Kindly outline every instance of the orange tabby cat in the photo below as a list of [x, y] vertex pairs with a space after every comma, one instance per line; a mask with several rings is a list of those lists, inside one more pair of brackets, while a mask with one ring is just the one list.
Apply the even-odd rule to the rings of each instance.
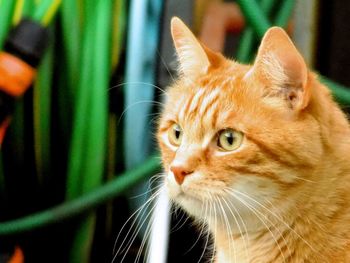
[[165, 184], [171, 199], [210, 231], [215, 247], [215, 260], [220, 263], [271, 262], [350, 262], [350, 128], [347, 119], [332, 98], [328, 89], [320, 83], [314, 73], [309, 71], [303, 59], [285, 32], [280, 28], [274, 27], [268, 30], [261, 43], [255, 63], [251, 66], [240, 64], [210, 50], [200, 43], [179, 18], [172, 18], [171, 30], [180, 65], [180, 77], [167, 92], [166, 103], [159, 124], [158, 137], [164, 168], [166, 172]]

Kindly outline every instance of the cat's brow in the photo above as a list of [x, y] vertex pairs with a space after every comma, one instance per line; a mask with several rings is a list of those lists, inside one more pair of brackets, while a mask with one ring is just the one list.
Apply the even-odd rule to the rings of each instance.
[[202, 101], [201, 106], [199, 112], [199, 113], [201, 116], [205, 115], [206, 112], [214, 105], [217, 100], [219, 96], [219, 88], [214, 88], [210, 93], [206, 95]]
[[185, 98], [182, 99], [179, 105], [180, 105], [181, 108], [182, 106], [181, 110], [180, 110], [178, 115], [180, 120], [184, 120], [185, 118], [186, 108], [188, 108], [193, 98], [193, 94], [189, 99], [186, 100]]
[[201, 97], [202, 97], [206, 90], [204, 88], [200, 88], [199, 90], [194, 96], [192, 100], [189, 108], [187, 112], [187, 116], [188, 115], [192, 113], [197, 111], [198, 105], [200, 101]]

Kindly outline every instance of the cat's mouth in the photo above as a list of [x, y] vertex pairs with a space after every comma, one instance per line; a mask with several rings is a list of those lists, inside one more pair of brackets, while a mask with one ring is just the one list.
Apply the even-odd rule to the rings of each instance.
[[174, 176], [170, 173], [167, 179], [167, 186], [169, 193], [170, 197], [176, 201], [180, 202], [180, 203], [184, 202], [188, 203], [189, 202], [203, 203], [205, 201], [204, 200], [201, 196], [197, 194], [199, 192], [194, 189], [185, 183], [180, 185], [174, 181]]

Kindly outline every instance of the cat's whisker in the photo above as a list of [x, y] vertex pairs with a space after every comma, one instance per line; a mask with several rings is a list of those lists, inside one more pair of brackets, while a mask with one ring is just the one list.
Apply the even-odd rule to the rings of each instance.
[[263, 208], [267, 211], [277, 219], [289, 229], [295, 234], [297, 235], [297, 237], [301, 239], [305, 244], [309, 246], [309, 248], [313, 250], [316, 254], [316, 250], [302, 237], [301, 237], [299, 233], [298, 233], [292, 228], [280, 217], [273, 212], [265, 206], [253, 198], [248, 195], [241, 192], [237, 190], [232, 190], [235, 192], [247, 198]]
[[150, 124], [156, 124], [158, 121], [161, 115], [161, 113], [159, 112], [153, 112], [155, 113], [151, 113], [146, 116], [148, 117], [153, 117], [151, 118], [150, 118], [149, 123]]
[[[151, 187], [152, 182], [150, 180], [149, 182], [149, 186], [147, 187], [147, 191], [146, 191], [143, 193], [136, 195], [130, 197], [130, 199], [136, 199], [144, 196], [150, 194], [148, 193], [153, 193], [153, 192], [158, 190], [163, 187], [164, 187], [164, 185], [160, 184], [153, 187]], [[153, 180], [155, 180], [159, 179], [157, 178], [155, 179]], [[149, 179], [152, 180], [152, 179], [153, 178]]]
[[[136, 263], [138, 263], [141, 257], [141, 255], [146, 243], [149, 239], [149, 237], [153, 227], [153, 214], [148, 222], [145, 232], [145, 234], [142, 239], [141, 244], [138, 250], [135, 260]], [[147, 250], [146, 248], [146, 253], [144, 254], [147, 254]]]
[[[250, 256], [248, 252], [248, 247], [250, 247], [250, 241], [248, 235], [248, 231], [246, 225], [239, 212], [231, 201], [229, 200], [227, 201], [231, 204], [229, 205], [224, 197], [222, 197], [223, 202], [225, 203], [230, 212], [230, 213], [234, 219], [235, 222], [237, 226], [241, 236], [243, 239], [245, 249], [245, 253], [248, 260], [249, 262], [250, 260]], [[240, 224], [237, 219], [235, 215], [231, 209], [231, 207], [233, 208], [238, 215], [242, 224], [243, 224], [244, 230], [246, 234], [247, 235], [243, 235], [243, 232], [241, 228]], [[247, 243], [247, 239], [248, 241], [248, 246]]]
[[[311, 224], [309, 217], [307, 215], [303, 214], [302, 217], [307, 219], [309, 223], [309, 225], [313, 224], [317, 226], [318, 226], [319, 229], [327, 233], [328, 233], [324, 228], [320, 226], [317, 222], [314, 221], [313, 220]], [[264, 198], [265, 201], [270, 204], [272, 208], [276, 211], [278, 211], [278, 210], [271, 201], [266, 198]], [[294, 234], [296, 234], [299, 239], [301, 237], [303, 239], [301, 236], [296, 233], [294, 233], [293, 229], [289, 228]], [[327, 247], [328, 246], [322, 245], [322, 246], [325, 250]], [[282, 223], [284, 223], [283, 220]], [[304, 240], [303, 240], [304, 242], [306, 241]], [[278, 215], [277, 213], [276, 215]]]
[[293, 179], [296, 179], [311, 183], [317, 183], [317, 182], [312, 180], [300, 177], [296, 176], [294, 176]]
[[149, 185], [151, 186], [152, 184], [158, 182], [156, 181], [160, 180], [160, 182], [156, 184], [164, 185], [163, 180], [164, 182], [164, 173], [160, 172], [162, 173], [158, 173], [152, 176], [148, 181], [149, 181]]
[[[171, 233], [173, 233], [177, 231], [183, 227], [189, 219], [190, 218], [184, 215], [186, 214], [182, 213], [181, 217], [177, 222], [172, 228], [170, 232]], [[179, 216], [175, 213], [174, 212], [176, 218], [177, 217]], [[185, 216], [185, 220], [183, 222], [182, 220]], [[180, 208], [175, 209], [177, 210]], [[182, 221], [182, 223], [180, 222]]]
[[[114, 262], [114, 261], [119, 254], [124, 252], [126, 248], [126, 251], [123, 258], [124, 259], [128, 251], [136, 238], [144, 223], [148, 218], [150, 214], [153, 210], [154, 208], [154, 204], [152, 209], [147, 213], [146, 217], [144, 217], [145, 213], [147, 212], [148, 208], [152, 203], [155, 198], [159, 195], [162, 190], [162, 188], [161, 188], [155, 192], [146, 202], [145, 204], [144, 204], [134, 212], [124, 224], [119, 232], [115, 242], [113, 251], [114, 255], [112, 262]], [[116, 249], [116, 245], [120, 235], [127, 224], [136, 214], [136, 216], [131, 225], [124, 238], [119, 246], [118, 251], [114, 252]], [[144, 219], [142, 223], [138, 222], [135, 230], [134, 227], [139, 217], [143, 217]], [[129, 237], [130, 237], [129, 241], [128, 240], [124, 248], [124, 244]], [[130, 236], [130, 232], [132, 231], [133, 228], [134, 230]]]
[[263, 216], [271, 225], [271, 226], [275, 228], [279, 233], [279, 234], [283, 239], [288, 249], [288, 244], [287, 244], [285, 239], [284, 239], [283, 235], [276, 226], [274, 226], [270, 220], [265, 215], [260, 212], [255, 208], [246, 202], [234, 193], [232, 191], [231, 193], [233, 196], [234, 197], [244, 205], [252, 212], [254, 213], [257, 218], [261, 221], [267, 230], [268, 230], [272, 237], [280, 252], [283, 259], [283, 262], [285, 262], [285, 257], [281, 247], [275, 236], [268, 225], [266, 223], [263, 219]]
[[[142, 225], [142, 223], [137, 223], [136, 227], [134, 227], [138, 219], [144, 217], [145, 214], [148, 209], [145, 208], [141, 213], [137, 215], [137, 216], [134, 220], [128, 232], [123, 240], [114, 256], [116, 256], [115, 257], [112, 262], [113, 262], [115, 258], [119, 255], [124, 254], [124, 256], [126, 255], [129, 249], [129, 245], [132, 245], [134, 236], [136, 238], [138, 234], [141, 229], [140, 225]], [[130, 235], [130, 233], [133, 229], [133, 231]]]
[[[273, 227], [276, 229], [283, 240], [288, 250], [290, 256], [292, 253], [288, 244], [288, 243], [285, 238], [282, 232], [275, 226]], [[265, 207], [264, 208], [268, 210], [268, 212], [276, 217], [278, 216], [275, 214], [269, 209]], [[285, 223], [283, 224], [287, 224], [282, 220], [284, 219], [278, 218], [280, 222]], [[254, 200], [259, 203], [260, 206], [263, 205], [254, 199], [250, 197], [251, 199], [249, 200]], [[267, 218], [265, 217], [271, 225], [273, 225], [271, 221]], [[238, 193], [244, 194], [239, 191], [235, 190], [233, 190], [236, 191]], [[261, 214], [256, 208], [255, 210], [260, 214]], [[289, 229], [291, 229], [290, 226]], [[253, 206], [252, 208], [254, 208]]]
[[[114, 245], [113, 251], [114, 257], [113, 255], [112, 263], [114, 262], [117, 256], [125, 250], [125, 248], [123, 248], [123, 246], [131, 231], [136, 223], [137, 219], [145, 213], [143, 212], [147, 210], [146, 208], [144, 211], [145, 205], [142, 205], [139, 209], [134, 212], [124, 224], [122, 228], [119, 233]], [[117, 242], [122, 231], [128, 222], [129, 221], [133, 218], [134, 214], [135, 215], [137, 216], [134, 218], [132, 223], [122, 242], [119, 246], [117, 251], [115, 251], [116, 249]], [[135, 231], [134, 231], [132, 235], [134, 235], [135, 233]], [[137, 233], [135, 234], [137, 235]], [[148, 208], [148, 205], [147, 206]]]
[[[122, 263], [131, 247], [137, 237], [137, 235], [147, 221], [148, 223], [150, 218], [156, 206], [154, 203], [152, 207], [150, 210], [147, 214], [147, 215], [143, 217], [143, 221], [137, 224], [136, 228], [131, 236], [129, 241], [126, 244], [124, 249], [120, 252], [123, 253], [124, 251], [125, 247], [126, 248], [124, 255], [121, 260], [120, 263]], [[118, 255], [118, 253], [115, 254]]]
[[176, 219], [177, 217], [178, 219], [178, 211], [182, 210], [181, 209], [180, 207], [177, 203], [173, 203], [173, 207], [172, 211], [173, 209], [172, 213]]
[[[160, 112], [156, 112], [156, 113], [149, 114], [149, 116], [155, 116], [149, 120], [148, 124], [152, 124], [155, 125], [157, 124], [159, 119], [161, 115], [161, 113]], [[153, 137], [156, 138], [156, 134], [157, 136], [156, 132], [152, 132]]]
[[[143, 238], [139, 249], [137, 255], [136, 259], [136, 263], [140, 261], [142, 251], [144, 250], [145, 244], [146, 246], [146, 251], [145, 255], [147, 260], [148, 258], [149, 248], [149, 244], [145, 243], [149, 240], [151, 234], [154, 227], [154, 220], [155, 214], [153, 211], [151, 214], [151, 217], [146, 228], [145, 234]], [[160, 206], [159, 205], [160, 200], [158, 199], [157, 199], [155, 204], [154, 207]]]
[[[217, 206], [213, 205], [214, 211], [214, 235], [212, 236], [217, 237], [217, 214], [216, 207]], [[216, 250], [215, 252], [216, 248], [214, 247], [213, 246], [213, 250], [212, 254], [213, 253], [211, 258], [211, 262], [214, 262], [215, 254]]]
[[[236, 263], [237, 261], [237, 255], [235, 243], [235, 240], [231, 238], [231, 237], [233, 233], [230, 225], [226, 214], [225, 209], [224, 209], [222, 204], [220, 198], [217, 197], [216, 200], [219, 204], [220, 209], [221, 209], [224, 220], [228, 234], [229, 244], [229, 258], [232, 258], [231, 252], [233, 247], [234, 258], [234, 262]], [[233, 244], [232, 248], [231, 246], [231, 241], [232, 239]]]
[[[113, 253], [116, 254], [118, 253], [115, 253], [117, 242], [124, 229], [129, 222], [130, 220], [134, 218], [134, 220], [132, 224], [132, 226], [135, 224], [136, 219], [140, 216], [140, 212], [147, 206], [148, 206], [152, 200], [151, 198], [149, 199], [135, 211], [131, 214], [131, 215], [126, 221], [121, 228], [116, 238], [113, 249]], [[131, 227], [130, 227], [127, 234], [131, 231]], [[133, 217], [136, 215], [136, 218]]]
[[309, 224], [309, 225], [313, 225], [312, 224], [317, 226], [319, 229], [325, 233], [329, 233], [329, 231], [328, 231], [316, 221], [314, 220], [310, 220], [310, 218], [306, 215], [302, 215], [308, 220]]
[[[202, 236], [204, 232], [206, 226], [205, 226], [204, 222], [201, 222], [200, 226], [200, 230], [201, 229], [197, 238], [193, 245], [185, 252], [185, 254], [191, 251], [195, 246], [198, 242]], [[208, 201], [206, 199], [205, 201], [205, 209], [204, 213], [206, 214], [207, 210], [207, 205]], [[202, 205], [202, 209], [203, 211], [203, 207]]]
[[122, 119], [124, 115], [128, 110], [137, 105], [145, 103], [148, 103], [161, 106], [162, 107], [164, 107], [164, 104], [160, 102], [152, 100], [141, 100], [136, 102], [135, 102], [129, 105], [124, 109], [119, 118], [117, 124], [118, 127], [120, 123], [120, 122]]
[[[208, 247], [208, 244], [210, 236], [210, 232], [208, 230], [207, 234], [207, 238], [205, 246], [205, 250], [203, 251], [206, 251]], [[215, 249], [213, 245], [211, 248], [213, 252], [212, 251], [212, 255], [210, 259], [210, 262], [213, 262], [214, 258]], [[209, 215], [212, 215], [213, 211], [213, 206], [212, 202], [208, 202], [210, 210], [209, 213]], [[213, 236], [214, 238], [214, 235]]]
[[173, 203], [173, 208], [174, 206], [173, 212], [176, 218], [177, 217], [178, 217], [179, 210], [180, 211], [182, 211], [182, 209], [180, 205], [176, 203]]
[[151, 83], [136, 81], [131, 81], [133, 82], [129, 81], [131, 82], [126, 82], [120, 83], [109, 88], [108, 91], [109, 91], [116, 88], [126, 85], [142, 85], [149, 86], [155, 88], [159, 90], [165, 95], [167, 95], [166, 91], [158, 86]]
[[[162, 187], [166, 188], [164, 179], [165, 177], [163, 171], [152, 176], [148, 181], [148, 189], [152, 189], [157, 190], [161, 187]], [[155, 186], [152, 185], [156, 184], [155, 185]]]
[[[120, 252], [124, 254], [124, 255], [121, 260], [120, 263], [122, 263], [124, 260], [132, 245], [137, 237], [137, 236], [139, 232], [143, 227], [146, 222], [148, 222], [147, 229], [146, 227], [145, 235], [147, 235], [147, 231], [149, 224], [149, 220], [148, 220], [150, 215], [153, 211], [155, 207], [153, 206], [146, 216], [144, 218], [142, 222], [143, 223], [138, 224], [136, 229], [130, 238], [130, 239], [126, 244], [124, 250], [125, 248], [125, 253], [123, 249], [122, 251]], [[145, 237], [144, 235], [143, 240]]]
[[[208, 249], [209, 240], [210, 236], [210, 232], [208, 231], [207, 226], [205, 223], [206, 222], [201, 222], [201, 229], [199, 237], [202, 236], [204, 232], [205, 234], [206, 232], [205, 237], [205, 242], [203, 250], [197, 263], [199, 263], [204, 256], [205, 253]], [[207, 214], [208, 212], [208, 207], [209, 209], [209, 213], [212, 213], [211, 212], [212, 206], [209, 201], [205, 201], [205, 214]], [[189, 251], [194, 247], [199, 240], [199, 238], [198, 238], [194, 244]]]
[[158, 49], [157, 48], [157, 53], [162, 63], [166, 69], [173, 82], [175, 81], [175, 80], [170, 70], [168, 65], [167, 65], [165, 61], [161, 55]]

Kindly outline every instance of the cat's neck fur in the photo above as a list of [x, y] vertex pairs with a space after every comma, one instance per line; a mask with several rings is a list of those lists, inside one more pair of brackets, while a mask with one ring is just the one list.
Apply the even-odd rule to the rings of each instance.
[[[214, 235], [217, 259], [218, 263], [234, 262], [238, 263], [249, 262], [333, 262], [345, 262], [346, 254], [342, 253], [344, 247], [349, 246], [346, 242], [349, 237], [349, 232], [350, 212], [347, 204], [350, 202], [347, 192], [349, 188], [349, 184], [346, 189], [340, 178], [340, 182], [334, 185], [333, 192], [328, 189], [314, 189], [310, 187], [307, 192], [310, 193], [310, 198], [307, 203], [297, 204], [294, 209], [290, 207], [288, 211], [277, 211], [270, 207], [266, 207], [272, 212], [270, 213], [262, 209], [258, 214], [264, 222], [255, 217], [255, 225], [253, 218], [248, 219], [244, 218], [243, 219], [248, 227], [248, 232], [239, 233], [243, 230], [242, 225], [240, 231], [236, 226], [231, 226], [233, 232], [229, 235], [226, 227], [220, 226], [214, 227], [214, 224], [210, 227]], [[249, 231], [253, 224], [256, 229]], [[328, 191], [327, 195], [323, 194]], [[305, 200], [305, 196], [301, 199]]]

